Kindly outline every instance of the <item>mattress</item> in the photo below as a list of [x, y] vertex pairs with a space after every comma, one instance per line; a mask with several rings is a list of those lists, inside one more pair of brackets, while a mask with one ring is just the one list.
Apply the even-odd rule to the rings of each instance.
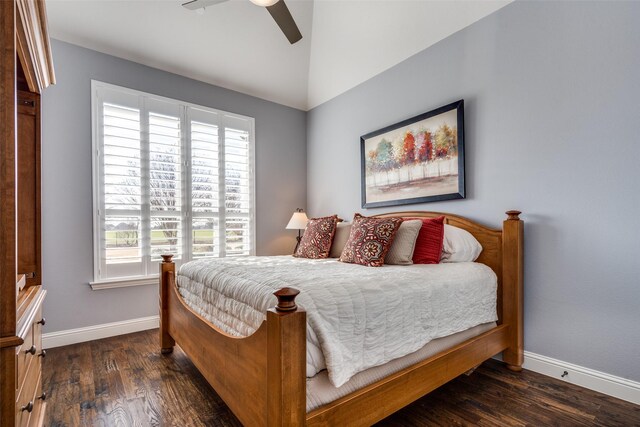
[[325, 369], [332, 386], [340, 387], [356, 374], [415, 352], [433, 340], [497, 320], [496, 309], [497, 280], [493, 271], [485, 265], [477, 263], [457, 263], [433, 265], [387, 266], [375, 268], [343, 263], [333, 259], [313, 260], [283, 256], [279, 257], [245, 257], [197, 260], [181, 265], [177, 277], [178, 289], [186, 304], [221, 330], [233, 336], [249, 336], [263, 323], [267, 309], [276, 305], [274, 291], [286, 286], [298, 288], [301, 292], [296, 301], [307, 313], [307, 376], [312, 377]]
[[329, 380], [327, 371], [322, 371], [313, 377], [307, 379], [306, 388], [307, 392], [306, 407], [307, 412], [311, 411], [382, 379], [388, 376], [455, 346], [467, 340], [477, 336], [495, 327], [495, 321], [476, 326], [467, 330], [444, 337], [432, 340], [418, 351], [391, 361], [385, 364], [362, 371], [353, 376], [350, 380], [340, 387], [334, 387]]

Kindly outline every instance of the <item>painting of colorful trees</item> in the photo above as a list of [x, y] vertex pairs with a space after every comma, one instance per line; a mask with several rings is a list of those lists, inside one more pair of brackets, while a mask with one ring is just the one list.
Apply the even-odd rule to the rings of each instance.
[[439, 200], [464, 197], [463, 180], [461, 185], [460, 160], [462, 156], [463, 141], [459, 134], [459, 129], [465, 129], [461, 126], [462, 104], [454, 103], [456, 108], [430, 116], [426, 113], [410, 124], [391, 129], [387, 128], [362, 137], [363, 173], [363, 207], [386, 206], [394, 204], [417, 203], [434, 200]]

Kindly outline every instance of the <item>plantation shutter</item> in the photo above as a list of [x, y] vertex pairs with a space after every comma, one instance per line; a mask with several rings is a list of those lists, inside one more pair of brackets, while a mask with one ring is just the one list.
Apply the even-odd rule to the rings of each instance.
[[150, 254], [151, 262], [157, 262], [161, 259], [160, 255], [170, 253], [178, 260], [183, 259], [183, 208], [182, 193], [183, 171], [181, 117], [181, 108], [177, 105], [160, 101], [155, 99], [149, 99], [147, 103], [148, 115], [148, 151], [149, 173], [148, 179], [150, 236]]
[[94, 162], [94, 205], [95, 283], [133, 280], [157, 276], [160, 255], [170, 253], [178, 264], [195, 258], [248, 255], [253, 254], [255, 243], [253, 145], [253, 119], [97, 82], [93, 82], [93, 118], [95, 155]]
[[192, 258], [221, 255], [220, 237], [221, 233], [219, 185], [220, 164], [219, 133], [219, 114], [192, 108], [189, 109], [191, 139], [191, 180], [192, 232]]
[[252, 231], [251, 227], [252, 211], [252, 157], [250, 142], [250, 132], [252, 123], [247, 120], [228, 116], [224, 116], [225, 129], [224, 136], [224, 189], [225, 211], [225, 251], [227, 256], [249, 255], [252, 247]]
[[126, 276], [134, 276], [144, 274], [143, 248], [141, 240], [142, 216], [141, 116], [138, 97], [120, 93], [104, 91], [99, 98], [98, 119], [102, 144], [98, 151], [99, 187], [98, 196], [101, 205], [98, 210], [97, 236], [98, 250], [101, 256], [97, 267], [101, 276], [109, 277]]

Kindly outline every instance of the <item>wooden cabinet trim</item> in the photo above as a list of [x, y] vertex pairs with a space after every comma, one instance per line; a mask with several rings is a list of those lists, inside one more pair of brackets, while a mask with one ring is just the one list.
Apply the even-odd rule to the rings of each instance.
[[[41, 278], [40, 243], [40, 162], [40, 110], [39, 93], [55, 81], [46, 21], [46, 12], [44, 0], [10, 0], [0, 2], [0, 195], [2, 202], [0, 209], [0, 252], [4, 255], [0, 268], [0, 418], [2, 426], [42, 424], [45, 401], [38, 405], [31, 415], [31, 421], [17, 408], [16, 399], [21, 400], [24, 396], [15, 394], [19, 388], [32, 390], [39, 380], [41, 360], [36, 350], [31, 360], [25, 358], [19, 366], [19, 358], [26, 347], [41, 342], [41, 329], [32, 325], [46, 293], [39, 286]], [[30, 241], [22, 247], [28, 266], [22, 273], [36, 273], [27, 278], [25, 288], [20, 290], [16, 283], [19, 261], [19, 237], [18, 227], [20, 222], [26, 223]], [[21, 163], [18, 142], [20, 132], [19, 117], [28, 120], [32, 131], [28, 137], [31, 142], [21, 154], [24, 158]], [[28, 220], [20, 211], [20, 198], [18, 192], [21, 177], [27, 178], [29, 190], [22, 196], [23, 204], [30, 212]], [[21, 89], [27, 88], [33, 93], [17, 92], [18, 85]]]
[[55, 83], [55, 77], [50, 45], [47, 29], [46, 8], [44, 0], [16, 0], [17, 10], [16, 18], [17, 52], [20, 59], [28, 86], [31, 92], [39, 93], [50, 85]]
[[2, 266], [0, 270], [0, 303], [3, 307], [0, 311], [0, 337], [12, 337], [16, 335], [16, 322], [15, 301], [16, 297], [15, 278], [17, 274], [16, 267], [16, 235], [15, 231], [16, 223], [15, 197], [16, 185], [16, 135], [15, 122], [16, 106], [15, 73], [16, 63], [14, 30], [15, 22], [15, 2], [0, 1], [0, 54], [2, 58], [0, 62], [0, 194], [3, 202], [0, 208], [0, 251], [3, 255]]
[[11, 336], [7, 337], [4, 337], [0, 338], [0, 349], [3, 348], [15, 347], [23, 344], [24, 340], [21, 338], [17, 336]]

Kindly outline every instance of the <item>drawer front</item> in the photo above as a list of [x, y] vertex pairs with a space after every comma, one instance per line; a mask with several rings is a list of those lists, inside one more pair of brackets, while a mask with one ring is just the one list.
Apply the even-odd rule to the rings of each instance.
[[29, 423], [29, 427], [41, 427], [44, 420], [44, 412], [46, 405], [46, 395], [44, 400], [43, 398], [42, 381], [42, 360], [46, 354], [42, 346], [42, 328], [45, 322], [42, 316], [42, 308], [39, 308], [34, 320], [33, 329], [33, 341], [37, 350], [34, 361], [33, 361], [30, 369], [37, 369], [39, 373], [33, 399], [34, 404], [34, 408], [31, 415]]
[[[16, 426], [28, 426], [32, 414], [36, 419], [37, 417], [35, 410], [36, 400], [35, 402], [36, 393], [36, 389], [40, 380], [41, 373], [39, 361], [36, 360], [31, 363], [26, 373], [24, 384], [18, 396], [16, 403]], [[30, 403], [33, 409], [30, 411], [22, 409], [29, 406]]]
[[18, 348], [17, 355], [17, 380], [16, 385], [19, 392], [22, 388], [26, 374], [30, 364], [33, 360], [37, 359], [38, 350], [36, 348], [35, 354], [33, 355], [27, 351], [34, 345], [33, 334], [33, 330], [34, 329], [30, 328], [25, 339], [23, 344]]
[[40, 355], [42, 351], [42, 328], [45, 321], [42, 315], [42, 308], [39, 308], [36, 315], [34, 319], [33, 328], [33, 345], [35, 345], [37, 350], [37, 355]]
[[46, 405], [45, 402], [47, 401], [42, 399], [42, 380], [41, 375], [39, 375], [35, 393], [34, 396], [34, 408], [31, 415], [29, 423], [29, 427], [42, 427], [42, 423], [44, 419], [44, 410]]

